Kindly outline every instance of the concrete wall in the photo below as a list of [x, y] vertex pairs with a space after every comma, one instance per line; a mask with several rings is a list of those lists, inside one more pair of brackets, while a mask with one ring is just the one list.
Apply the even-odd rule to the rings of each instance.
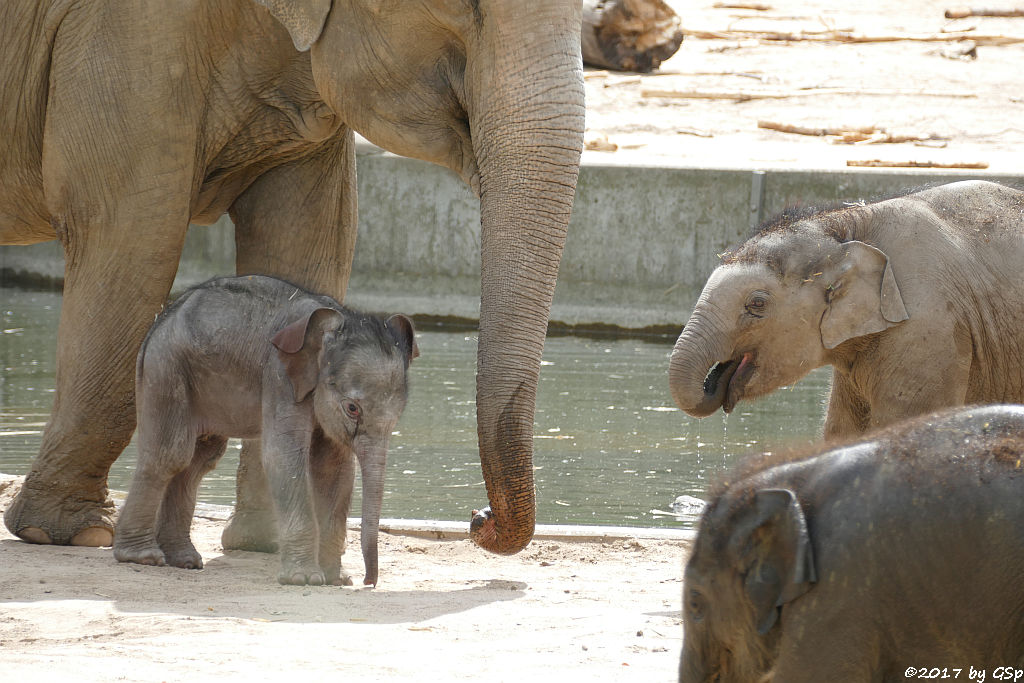
[[[973, 173], [858, 169], [831, 171], [713, 169], [587, 164], [583, 166], [552, 312], [552, 322], [569, 326], [677, 330], [688, 315], [704, 282], [719, 260], [719, 255], [740, 241], [758, 221], [794, 204], [821, 204], [868, 199], [924, 184], [979, 177], [1020, 186], [1024, 178]], [[363, 150], [358, 162], [360, 226], [348, 303], [368, 310], [476, 320], [479, 306], [479, 212], [476, 197], [451, 173], [432, 164]], [[213, 275], [232, 272], [234, 252], [230, 222], [225, 218], [215, 226], [190, 229], [176, 290]], [[28, 247], [0, 247], [0, 282], [59, 280], [63, 268], [59, 244], [50, 243]]]

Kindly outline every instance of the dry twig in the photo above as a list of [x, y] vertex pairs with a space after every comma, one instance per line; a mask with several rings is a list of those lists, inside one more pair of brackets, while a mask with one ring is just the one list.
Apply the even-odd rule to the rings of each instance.
[[987, 169], [989, 165], [987, 162], [951, 162], [951, 163], [928, 161], [893, 161], [874, 159], [872, 160], [847, 160], [846, 165], [852, 167], [913, 168], [967, 169]]
[[956, 19], [972, 17], [996, 17], [1007, 18], [1024, 17], [1024, 8], [1006, 9], [970, 8], [945, 9], [944, 17], [948, 19]]
[[716, 2], [712, 7], [719, 9], [741, 9], [757, 11], [768, 11], [773, 9], [771, 6], [759, 3], [731, 2]]
[[681, 29], [684, 35], [707, 40], [733, 40], [754, 39], [771, 42], [828, 42], [861, 43], [910, 41], [919, 42], [949, 42], [969, 38], [979, 45], [1008, 45], [1024, 42], [1024, 36], [996, 35], [980, 35], [961, 31], [946, 33], [918, 34], [870, 35], [834, 30], [787, 32], [733, 29], [722, 31], [711, 31], [691, 29]]
[[689, 99], [723, 99], [741, 101], [760, 99], [782, 99], [794, 97], [832, 95], [878, 96], [889, 97], [904, 96], [944, 97], [962, 99], [978, 97], [976, 93], [964, 91], [921, 91], [890, 89], [811, 88], [788, 91], [735, 91], [713, 90], [671, 90], [646, 88], [641, 90], [641, 97]]

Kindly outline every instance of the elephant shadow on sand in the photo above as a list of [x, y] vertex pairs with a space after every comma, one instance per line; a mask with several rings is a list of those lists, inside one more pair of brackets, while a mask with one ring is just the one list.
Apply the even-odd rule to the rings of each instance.
[[[496, 603], [525, 598], [527, 583], [488, 578], [482, 572], [477, 579], [468, 576], [462, 583], [466, 586], [455, 590], [417, 588], [388, 591], [386, 580], [380, 589], [357, 589], [328, 586], [279, 586], [275, 580], [279, 559], [275, 554], [231, 550], [209, 558], [203, 571], [114, 563], [110, 548], [66, 547], [57, 552], [70, 557], [55, 562], [51, 554], [38, 554], [38, 549], [10, 538], [0, 539], [0, 554], [8, 571], [0, 571], [0, 599], [24, 602], [79, 600], [108, 600], [119, 613], [175, 614], [193, 618], [209, 617], [295, 623], [345, 623], [354, 622], [375, 624], [418, 623]], [[425, 579], [430, 575], [409, 565], [406, 571], [420, 571]]]

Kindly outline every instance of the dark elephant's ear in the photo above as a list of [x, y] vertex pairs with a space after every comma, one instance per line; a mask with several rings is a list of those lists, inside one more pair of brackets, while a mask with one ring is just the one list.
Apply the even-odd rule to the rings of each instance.
[[804, 514], [794, 493], [787, 489], [764, 489], [756, 492], [750, 505], [739, 512], [730, 541], [730, 545], [740, 566], [745, 572], [744, 589], [754, 608], [758, 632], [763, 635], [769, 631], [777, 620], [779, 607], [805, 593], [816, 580], [812, 548]]
[[278, 351], [278, 356], [282, 363], [292, 385], [295, 403], [303, 401], [315, 388], [319, 372], [319, 359], [325, 335], [336, 332], [343, 326], [343, 315], [333, 308], [322, 307], [314, 310], [285, 327], [276, 334], [271, 341]]
[[259, 4], [267, 7], [271, 13], [288, 31], [293, 41], [295, 48], [301, 52], [307, 51], [312, 45], [319, 38], [331, 7], [331, 0], [254, 0]]
[[411, 362], [413, 359], [417, 358], [420, 354], [415, 337], [415, 331], [412, 320], [406, 316], [401, 314], [396, 314], [391, 316], [386, 320], [385, 324], [394, 337], [396, 342], [406, 355], [407, 360]]

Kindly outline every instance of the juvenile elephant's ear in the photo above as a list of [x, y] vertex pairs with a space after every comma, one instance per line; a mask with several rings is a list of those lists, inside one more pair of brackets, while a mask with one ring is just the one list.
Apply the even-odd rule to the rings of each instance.
[[396, 342], [406, 355], [407, 361], [411, 362], [413, 359], [417, 358], [420, 354], [415, 337], [415, 331], [412, 320], [403, 314], [394, 314], [385, 321], [385, 325], [392, 334]]
[[846, 251], [826, 292], [828, 304], [820, 324], [821, 341], [826, 349], [831, 349], [850, 339], [883, 331], [909, 318], [887, 255], [875, 247], [859, 241], [852, 241], [844, 244]]
[[322, 307], [314, 310], [283, 328], [270, 341], [275, 347], [291, 383], [295, 402], [302, 402], [315, 388], [319, 372], [319, 360], [325, 336], [334, 333], [342, 327], [343, 317], [340, 312], [332, 308]]
[[288, 31], [297, 50], [301, 52], [307, 51], [320, 36], [328, 14], [331, 8], [331, 0], [254, 0], [259, 4], [265, 6], [270, 12]]
[[808, 591], [816, 580], [812, 548], [804, 514], [794, 493], [787, 489], [764, 489], [756, 492], [751, 503], [738, 514], [730, 541], [730, 547], [738, 564], [745, 573], [744, 590], [754, 609], [758, 632], [763, 635], [771, 629], [778, 617], [778, 608]]

